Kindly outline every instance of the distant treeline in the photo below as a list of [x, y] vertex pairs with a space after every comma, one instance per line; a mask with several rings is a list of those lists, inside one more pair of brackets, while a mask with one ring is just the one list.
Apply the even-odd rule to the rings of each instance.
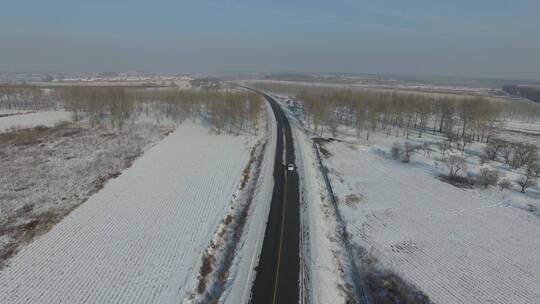
[[538, 87], [523, 86], [517, 85], [506, 85], [504, 86], [503, 87], [503, 91], [511, 95], [523, 97], [536, 102], [540, 102], [540, 88]]
[[73, 86], [59, 90], [64, 109], [72, 112], [76, 121], [83, 119], [88, 120], [93, 127], [103, 127], [108, 125], [112, 127], [123, 128], [126, 123], [132, 122], [142, 116], [153, 119], [158, 123], [167, 118], [177, 122], [181, 122], [187, 119], [199, 117], [203, 118], [218, 132], [224, 131], [238, 134], [242, 131], [257, 132], [257, 127], [263, 103], [259, 95], [249, 92], [227, 92], [215, 90], [144, 89], [130, 89], [122, 87], [89, 87]]
[[123, 128], [139, 119], [143, 116], [159, 124], [166, 119], [179, 123], [187, 119], [203, 119], [218, 132], [226, 132], [238, 134], [242, 132], [251, 132], [256, 133], [260, 116], [263, 110], [263, 101], [260, 95], [251, 92], [218, 90], [214, 89], [181, 90], [177, 88], [141, 88], [117, 86], [83, 86], [77, 85], [53, 88], [44, 88], [30, 85], [0, 84], [0, 109], [41, 111], [48, 110], [64, 110], [72, 112], [74, 121], [86, 120], [93, 127], [104, 127]]
[[25, 110], [51, 110], [56, 109], [60, 106], [57, 102], [58, 98], [55, 96], [54, 91], [36, 86], [23, 84], [11, 84], [7, 83], [5, 84], [0, 84], [0, 109], [5, 109], [12, 110], [10, 109]]
[[320, 90], [305, 90], [296, 97], [304, 104], [300, 110], [304, 113], [308, 127], [312, 128], [313, 132], [321, 136], [326, 132], [335, 137], [339, 126], [355, 127], [357, 137], [363, 132], [368, 140], [370, 133], [379, 130], [384, 132], [388, 135], [393, 134], [408, 137], [413, 130], [420, 138], [424, 132], [429, 131], [442, 133], [455, 140], [487, 142], [497, 133], [506, 118], [517, 118], [522, 120], [535, 121], [540, 117], [540, 106], [527, 102], [515, 102], [510, 103], [495, 101], [479, 97], [465, 97], [455, 98], [388, 92], [380, 92], [365, 90], [329, 90], [325, 92]]

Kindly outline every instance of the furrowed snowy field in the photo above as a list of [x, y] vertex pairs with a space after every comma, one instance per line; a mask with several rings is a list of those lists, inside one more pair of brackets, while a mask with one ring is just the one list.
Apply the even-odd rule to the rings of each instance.
[[[467, 168], [462, 174], [475, 181], [479, 170], [485, 166], [499, 171], [500, 177], [511, 181], [511, 187], [502, 191], [492, 185], [486, 189], [476, 181], [477, 185], [460, 188], [441, 180], [439, 176], [446, 174], [447, 169], [440, 159], [442, 155], [437, 144], [445, 140], [444, 136], [424, 133], [421, 139], [415, 131], [408, 139], [379, 132], [372, 133], [368, 141], [356, 137], [355, 130], [340, 125], [337, 131], [337, 140], [316, 140], [327, 171], [350, 242], [357, 252], [353, 254], [360, 274], [369, 277], [365, 287], [374, 292], [394, 292], [398, 288], [410, 289], [411, 294], [424, 293], [435, 303], [539, 303], [540, 297], [540, 187], [532, 186], [523, 195], [515, 182], [523, 173], [523, 169], [511, 169], [499, 155], [496, 161], [485, 160], [487, 165], [480, 165], [485, 143], [474, 142], [466, 146]], [[347, 272], [351, 266], [346, 263], [346, 255], [336, 260], [336, 254], [344, 250], [332, 229], [340, 229], [325, 197], [326, 186], [309, 170], [317, 166], [311, 155], [312, 133], [306, 127], [303, 115], [286, 102], [290, 96], [273, 94], [288, 110], [290, 119], [295, 121], [297, 152], [304, 160], [301, 176], [304, 181], [303, 189], [311, 188], [310, 211], [303, 213], [309, 241], [307, 248], [310, 293], [315, 302], [326, 303], [321, 298], [331, 297], [334, 301], [345, 302], [347, 293], [337, 291], [327, 279], [332, 277], [334, 282], [347, 282]], [[496, 137], [510, 141], [539, 145], [538, 123], [508, 120]], [[418, 148], [427, 141], [429, 153], [421, 149], [415, 150], [411, 163], [404, 163], [391, 157], [391, 148], [394, 142], [409, 142]], [[317, 243], [323, 246], [312, 246]]]
[[[434, 160], [435, 154], [428, 158], [417, 151], [411, 163], [407, 164], [391, 159], [389, 152], [392, 142], [401, 139], [380, 135], [372, 137], [368, 143], [350, 138], [323, 144], [330, 154], [324, 161], [328, 169], [334, 191], [339, 200], [339, 207], [354, 242], [366, 250], [379, 261], [381, 267], [395, 272], [427, 294], [436, 303], [539, 303], [540, 297], [540, 216], [526, 210], [525, 205], [540, 206], [537, 187], [531, 189], [530, 194], [526, 196], [514, 190], [500, 192], [494, 189], [463, 189], [439, 180], [436, 176], [445, 170]], [[475, 170], [474, 162], [470, 162], [470, 170]]]
[[198, 272], [202, 254], [227, 210], [233, 194], [237, 189], [242, 171], [249, 157], [250, 146], [254, 143], [251, 136], [210, 135], [208, 129], [197, 125], [184, 123], [175, 131], [147, 152], [117, 178], [109, 181], [104, 188], [70, 214], [50, 231], [20, 251], [0, 273], [0, 299], [8, 303], [176, 303], [186, 296], [191, 282]]
[[21, 112], [18, 112], [5, 111], [10, 115], [2, 118], [0, 114], [0, 133], [8, 131], [14, 129], [22, 129], [31, 128], [39, 126], [51, 127], [63, 122], [67, 121], [71, 121], [72, 116], [70, 112], [60, 111], [55, 111], [41, 112], [25, 114], [14, 115]]
[[81, 122], [72, 124], [68, 123], [49, 128], [44, 127], [32, 128], [0, 133], [0, 167], [2, 168], [0, 176], [0, 267], [23, 246], [36, 237], [48, 231], [51, 227], [103, 186], [106, 181], [117, 176], [145, 151], [173, 130], [172, 126], [161, 125], [139, 122], [124, 130], [104, 128], [94, 129], [85, 123]]

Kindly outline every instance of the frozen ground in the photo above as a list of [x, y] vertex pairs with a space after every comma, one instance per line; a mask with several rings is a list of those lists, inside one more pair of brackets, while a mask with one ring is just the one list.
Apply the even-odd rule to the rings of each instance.
[[16, 115], [12, 115], [4, 117], [0, 117], [0, 133], [8, 131], [12, 129], [18, 129], [31, 128], [39, 126], [51, 127], [55, 125], [64, 121], [71, 121], [71, 113], [62, 111], [50, 111], [48, 112], [41, 112], [26, 114]]
[[[424, 157], [421, 153], [416, 153], [412, 163], [406, 164], [391, 159], [388, 152], [392, 142], [401, 139], [378, 135], [370, 139], [370, 143], [355, 141], [349, 138], [344, 142], [335, 141], [324, 145], [331, 155], [324, 161], [329, 170], [333, 188], [339, 200], [339, 206], [353, 241], [375, 256], [382, 266], [393, 271], [422, 290], [436, 303], [538, 303], [540, 299], [540, 216], [521, 208], [527, 204], [539, 205], [535, 187], [531, 196], [525, 196], [514, 190], [500, 192], [494, 189], [462, 189], [441, 181], [435, 176], [444, 170], [431, 158]], [[474, 170], [475, 163], [470, 161], [470, 170]]]
[[238, 184], [242, 170], [249, 156], [249, 150], [252, 140], [244, 136], [210, 135], [207, 129], [196, 125], [184, 124], [141, 157], [117, 178], [109, 181], [104, 188], [70, 214], [50, 231], [20, 251], [0, 274], [0, 298], [10, 303], [176, 303], [186, 295], [188, 280], [196, 275], [202, 254], [227, 209]]

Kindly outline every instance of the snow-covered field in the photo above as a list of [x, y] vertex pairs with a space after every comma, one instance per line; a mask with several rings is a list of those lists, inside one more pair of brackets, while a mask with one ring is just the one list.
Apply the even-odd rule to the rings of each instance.
[[170, 132], [174, 128], [141, 122], [133, 125], [128, 129], [93, 129], [84, 123], [68, 124], [52, 128], [26, 129], [13, 132], [0, 133], [0, 167], [2, 168], [0, 176], [0, 264], [15, 253], [18, 247], [40, 234], [49, 230], [51, 226], [101, 188], [108, 179], [119, 175], [122, 170], [130, 166], [132, 161]]
[[534, 144], [540, 147], [540, 122], [525, 122], [513, 120], [505, 121], [504, 127], [499, 136], [499, 137], [509, 141], [516, 142], [520, 142], [525, 143]]
[[50, 231], [20, 251], [0, 273], [0, 298], [7, 303], [177, 303], [186, 296], [192, 278], [196, 276], [203, 252], [227, 210], [233, 194], [237, 189], [243, 168], [248, 159], [253, 139], [247, 136], [211, 135], [206, 128], [192, 124], [184, 124], [147, 152], [117, 178], [109, 181], [103, 189], [70, 214]]
[[[372, 138], [369, 143], [349, 139], [345, 142], [337, 141], [323, 144], [330, 154], [325, 161], [340, 208], [353, 242], [361, 246], [378, 259], [382, 267], [393, 271], [422, 290], [436, 303], [539, 303], [540, 296], [540, 217], [522, 207], [527, 204], [540, 205], [536, 192], [538, 188], [531, 189], [532, 195], [525, 196], [514, 189], [501, 192], [493, 188], [486, 190], [478, 188], [468, 189], [459, 188], [437, 179], [436, 175], [444, 170], [433, 158], [427, 158], [420, 152], [416, 153], [411, 163], [405, 164], [390, 158], [388, 152], [393, 141], [401, 139], [379, 135]], [[474, 163], [470, 162], [470, 169], [474, 171]]]
[[265, 91], [272, 91], [275, 93], [287, 93], [291, 95], [296, 95], [303, 89], [338, 89], [342, 88], [375, 90], [378, 91], [401, 92], [405, 93], [412, 92], [419, 94], [426, 94], [434, 96], [481, 96], [497, 98], [493, 93], [497, 90], [491, 88], [483, 87], [449, 86], [414, 83], [408, 83], [396, 81], [363, 81], [359, 79], [350, 79], [339, 82], [325, 82], [324, 80], [311, 82], [307, 81], [264, 79], [243, 80], [244, 85], [252, 86]]
[[39, 126], [52, 127], [59, 123], [67, 121], [71, 121], [71, 113], [62, 111], [50, 111], [48, 112], [41, 112], [26, 114], [16, 115], [12, 115], [4, 117], [0, 117], [0, 133], [8, 131], [12, 129], [20, 129], [31, 128]]
[[513, 120], [511, 121], [507, 121], [504, 126], [506, 130], [529, 133], [532, 135], [536, 135], [540, 136], [540, 123], [536, 122], [524, 122]]
[[[320, 143], [328, 156], [323, 158], [341, 214], [352, 244], [360, 249], [357, 264], [363, 271], [370, 268], [363, 264], [375, 262], [376, 270], [389, 274], [393, 273], [437, 303], [540, 303], [540, 228], [540, 189], [537, 185], [529, 188], [526, 195], [519, 192], [519, 187], [514, 183], [510, 189], [502, 191], [491, 185], [487, 190], [478, 185], [471, 188], [459, 188], [439, 179], [438, 175], [446, 173], [446, 166], [438, 159], [442, 156], [435, 143], [445, 139], [439, 135], [425, 134], [419, 139], [414, 133], [408, 141], [420, 146], [424, 141], [431, 143], [429, 154], [417, 149], [410, 164], [392, 159], [390, 151], [393, 142], [406, 142], [406, 138], [373, 133], [368, 142], [355, 136], [355, 131], [340, 126], [338, 140]], [[331, 229], [336, 229], [335, 218], [324, 199], [325, 185], [317, 177], [320, 172], [310, 172], [316, 167], [310, 145], [310, 134], [302, 126], [303, 117], [289, 110], [289, 115], [296, 123], [296, 152], [304, 161], [300, 167], [304, 194], [312, 207], [303, 211], [311, 244], [307, 246], [310, 292], [316, 303], [343, 302], [343, 293], [333, 288], [331, 282], [346, 281], [347, 277], [339, 274], [342, 267], [335, 258], [335, 253], [343, 250]], [[509, 121], [499, 136], [508, 140], [538, 144], [538, 124]], [[466, 147], [468, 176], [474, 176], [480, 169], [480, 155], [485, 144], [473, 143]], [[498, 162], [488, 161], [488, 165], [499, 170], [502, 176], [512, 181], [521, 175], [521, 170], [510, 170], [499, 157]], [[288, 96], [274, 95], [281, 101], [286, 101]]]

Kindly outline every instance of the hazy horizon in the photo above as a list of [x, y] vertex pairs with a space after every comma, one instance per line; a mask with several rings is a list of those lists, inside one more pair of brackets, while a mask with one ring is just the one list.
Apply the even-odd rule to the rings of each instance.
[[445, 3], [422, 0], [406, 1], [335, 1], [331, 3], [316, 1], [175, 1], [163, 0], [150, 2], [142, 1], [54, 1], [50, 0], [37, 3], [26, 1], [5, 4], [0, 14], [0, 70], [16, 72], [88, 72], [136, 70], [160, 73], [214, 73], [259, 71], [270, 72], [384, 74], [510, 79], [540, 79], [540, 31], [535, 31], [540, 25], [540, 3], [533, 1], [467, 1], [461, 0]]

